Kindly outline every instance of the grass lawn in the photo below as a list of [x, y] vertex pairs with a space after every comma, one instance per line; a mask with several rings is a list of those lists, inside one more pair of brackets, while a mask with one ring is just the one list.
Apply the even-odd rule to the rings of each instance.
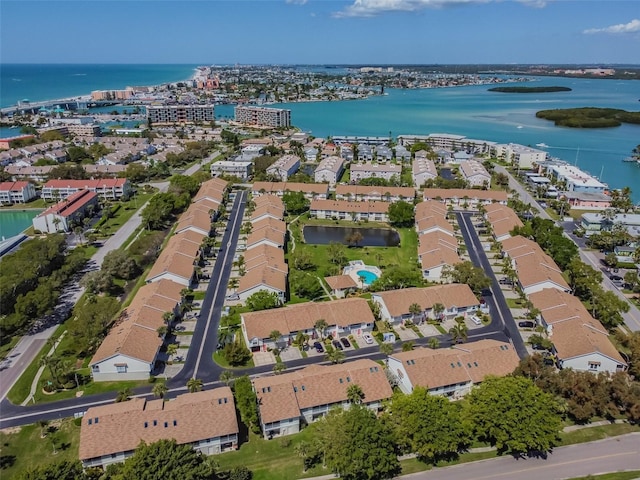
[[[345, 248], [345, 254], [347, 261], [356, 260], [363, 260], [365, 264], [377, 266], [382, 269], [386, 267], [399, 265], [417, 267], [417, 253], [418, 239], [417, 234], [413, 228], [396, 228], [400, 236], [400, 245], [396, 247], [351, 247]], [[323, 277], [338, 274], [340, 269], [329, 261], [328, 245], [315, 245], [304, 243], [302, 235], [302, 228], [305, 224], [314, 225], [334, 225], [354, 227], [353, 222], [341, 221], [308, 219], [306, 216], [302, 216], [299, 221], [290, 226], [296, 240], [296, 251], [306, 251], [310, 253], [316, 268], [312, 271], [315, 275]], [[388, 228], [388, 224], [381, 224], [373, 222], [359, 224], [363, 227], [377, 227]]]
[[[30, 425], [13, 429], [6, 429], [0, 432], [0, 443], [2, 447], [1, 453], [3, 461], [0, 473], [0, 478], [7, 479], [13, 478], [27, 469], [42, 465], [65, 460], [74, 461], [78, 460], [78, 454], [80, 427], [75, 425], [72, 418], [49, 422], [49, 427], [58, 431], [54, 433], [50, 431], [45, 438], [41, 438], [41, 428], [37, 425]], [[55, 437], [59, 438], [56, 449], [57, 453], [53, 455], [53, 445], [51, 440]]]
[[578, 477], [568, 480], [631, 480], [635, 479], [640, 478], [640, 471], [627, 471], [623, 472], [619, 472], [606, 474], [596, 475], [591, 475], [587, 477]]
[[139, 192], [131, 199], [125, 202], [114, 203], [114, 205], [120, 205], [120, 208], [116, 211], [114, 216], [108, 219], [104, 224], [100, 226], [100, 236], [111, 236], [135, 214], [138, 209], [142, 208], [147, 201], [155, 194], [155, 192], [147, 193]]
[[518, 297], [517, 299], [511, 298], [507, 298], [505, 299], [507, 304], [510, 309], [523, 308], [521, 300]]
[[640, 426], [624, 423], [620, 424], [613, 424], [582, 429], [571, 432], [560, 434], [561, 441], [561, 445], [569, 445], [599, 440], [614, 436], [623, 435], [629, 433], [640, 432]]

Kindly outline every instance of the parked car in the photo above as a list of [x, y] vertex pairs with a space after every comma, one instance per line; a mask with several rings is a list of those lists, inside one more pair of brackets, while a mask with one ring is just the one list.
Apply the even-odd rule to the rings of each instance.
[[340, 341], [345, 348], [349, 348], [351, 345], [347, 338], [341, 338]]
[[476, 325], [481, 325], [482, 323], [482, 322], [479, 317], [475, 316], [477, 315], [472, 315], [471, 317], [470, 315], [470, 320]]
[[506, 285], [510, 285], [514, 282], [508, 278], [502, 278], [499, 280], [499, 284]]
[[324, 351], [324, 349], [321, 343], [316, 341], [313, 345], [316, 350], [317, 353], [323, 353]]
[[535, 324], [533, 321], [520, 321], [518, 324], [519, 327], [524, 328], [534, 328]]
[[610, 279], [615, 282], [618, 281], [622, 281], [623, 279], [623, 278], [617, 275], [612, 275], [611, 274]]
[[342, 345], [338, 340], [334, 340], [332, 343], [334, 347], [338, 350], [343, 350], [343, 346]]
[[362, 336], [363, 340], [368, 344], [373, 344], [374, 342], [374, 340], [372, 336], [368, 333], [364, 333]]

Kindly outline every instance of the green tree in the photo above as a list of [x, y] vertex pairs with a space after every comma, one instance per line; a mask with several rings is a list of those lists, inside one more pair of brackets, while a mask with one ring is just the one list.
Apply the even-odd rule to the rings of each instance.
[[365, 395], [360, 385], [356, 384], [351, 384], [347, 389], [347, 399], [353, 404], [362, 404], [365, 398]]
[[468, 328], [464, 322], [456, 322], [456, 324], [450, 328], [448, 333], [450, 334], [453, 342], [456, 343], [460, 343], [466, 341], [468, 334]]
[[423, 280], [420, 271], [416, 268], [405, 266], [391, 266], [384, 269], [381, 276], [370, 285], [369, 289], [372, 291], [382, 291], [399, 289], [412, 287], [423, 286]]
[[335, 242], [330, 242], [327, 248], [327, 256], [330, 262], [336, 265], [341, 265], [345, 263], [347, 259], [345, 251], [345, 247], [343, 244]]
[[412, 303], [409, 307], [409, 313], [411, 313], [413, 322], [415, 323], [416, 317], [418, 315], [422, 313], [422, 307], [417, 303]]
[[591, 312], [594, 317], [602, 322], [606, 327], [611, 328], [621, 325], [624, 321], [622, 314], [628, 312], [630, 308], [629, 304], [625, 301], [621, 299], [612, 291], [604, 291], [601, 286], [591, 299]]
[[324, 295], [324, 290], [317, 277], [313, 274], [301, 271], [297, 271], [293, 270], [290, 275], [290, 284], [296, 296], [313, 300]]
[[397, 201], [389, 205], [388, 214], [389, 220], [392, 225], [400, 227], [409, 227], [413, 225], [415, 220], [415, 214], [413, 204], [403, 201]]
[[84, 474], [82, 464], [78, 461], [73, 461], [65, 460], [31, 468], [17, 476], [15, 480], [75, 480], [84, 478]]
[[153, 385], [152, 391], [153, 395], [157, 398], [164, 398], [168, 391], [168, 390], [167, 386], [165, 382], [158, 382]]
[[380, 353], [384, 355], [388, 356], [392, 354], [394, 350], [394, 348], [393, 344], [384, 342], [380, 344], [379, 349]]
[[251, 381], [247, 375], [239, 377], [235, 382], [233, 386], [237, 408], [243, 423], [248, 427], [256, 434], [260, 434], [260, 424], [257, 405], [257, 398], [252, 386]]
[[439, 340], [435, 337], [430, 337], [428, 341], [428, 347], [432, 349], [435, 349], [439, 348], [440, 344]]
[[257, 311], [276, 308], [280, 307], [281, 303], [276, 293], [265, 290], [260, 290], [248, 297], [246, 301], [246, 305], [253, 311]]
[[224, 358], [228, 361], [230, 365], [235, 366], [239, 366], [246, 365], [251, 358], [251, 353], [244, 343], [240, 338], [233, 341], [226, 344], [223, 350], [223, 354]]
[[202, 390], [203, 384], [202, 380], [191, 377], [187, 382], [186, 385], [187, 389], [190, 393], [194, 393]]
[[118, 403], [130, 400], [131, 395], [132, 397], [132, 392], [130, 388], [126, 387], [125, 387], [118, 391], [115, 402]]
[[304, 196], [303, 192], [290, 192], [288, 191], [283, 194], [282, 199], [287, 214], [291, 215], [295, 215], [300, 214], [308, 210], [310, 203], [308, 199]]
[[335, 473], [345, 480], [380, 480], [390, 478], [400, 473], [400, 467], [391, 430], [378, 420], [373, 412], [362, 406], [355, 405], [351, 408], [342, 412], [336, 412], [325, 417], [318, 426], [318, 441], [327, 466]]
[[617, 211], [622, 211], [626, 213], [633, 209], [634, 205], [633, 201], [631, 197], [631, 191], [630, 187], [625, 187], [621, 189], [614, 189], [610, 191], [611, 199], [611, 208]]
[[472, 262], [468, 261], [464, 261], [447, 268], [443, 271], [443, 275], [445, 276], [455, 283], [467, 284], [473, 291], [476, 295], [480, 295], [483, 289], [489, 288], [491, 284], [491, 280], [484, 272], [482, 268], [474, 266]]
[[133, 278], [139, 273], [139, 268], [134, 258], [125, 250], [116, 249], [107, 253], [104, 258], [101, 269], [116, 278], [128, 280]]
[[407, 341], [402, 344], [402, 351], [405, 352], [411, 351], [414, 349], [415, 343], [412, 341]]
[[396, 395], [390, 405], [388, 413], [383, 419], [392, 427], [396, 441], [402, 451], [406, 453], [416, 453], [422, 460], [435, 463], [441, 460], [450, 460], [457, 457], [458, 452], [468, 447], [471, 435], [469, 426], [463, 421], [461, 404], [453, 403], [444, 397], [431, 395], [426, 388], [418, 387], [409, 395]]
[[191, 176], [179, 175], [175, 175], [170, 178], [169, 192], [177, 195], [188, 194], [191, 198], [199, 191], [200, 186], [196, 179]]
[[559, 414], [559, 406], [553, 396], [544, 392], [529, 379], [522, 377], [487, 377], [481, 385], [473, 390], [468, 398], [467, 414], [473, 425], [477, 436], [481, 439], [489, 442], [497, 448], [499, 452], [516, 454], [527, 453], [531, 451], [546, 452], [553, 448], [559, 442], [559, 432], [562, 426]]
[[208, 480], [215, 477], [215, 473], [210, 463], [202, 453], [195, 451], [190, 444], [177, 445], [177, 441], [173, 440], [162, 440], [149, 444], [142, 443], [137, 447], [133, 456], [126, 460], [117, 480], [133, 479], [146, 480], [158, 479], [173, 480]]
[[223, 370], [220, 375], [219, 380], [223, 383], [228, 386], [232, 385], [235, 379], [235, 375], [232, 371], [228, 370]]
[[149, 179], [150, 175], [150, 171], [143, 165], [139, 163], [129, 163], [123, 176], [133, 183], [140, 183], [145, 181]]
[[272, 371], [273, 369], [274, 374], [278, 375], [284, 372], [286, 369], [287, 368], [285, 363], [281, 361], [277, 361], [274, 365]]
[[325, 356], [327, 360], [333, 363], [334, 364], [338, 364], [343, 362], [344, 361], [346, 357], [343, 351], [334, 348], [332, 349], [328, 349]]
[[324, 338], [325, 332], [328, 327], [326, 320], [321, 318], [321, 319], [316, 320], [314, 324], [314, 328], [319, 334], [321, 339], [323, 339]]
[[313, 257], [309, 251], [305, 250], [298, 249], [290, 255], [290, 262], [296, 270], [307, 270], [312, 269], [316, 266], [313, 261]]

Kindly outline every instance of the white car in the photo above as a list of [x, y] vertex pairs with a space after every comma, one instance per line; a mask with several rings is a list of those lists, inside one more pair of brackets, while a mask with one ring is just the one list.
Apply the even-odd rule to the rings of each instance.
[[482, 323], [480, 319], [475, 315], [472, 315], [470, 318], [473, 323], [477, 325], [481, 325]]
[[362, 336], [363, 340], [368, 344], [372, 344], [374, 343], [374, 339], [373, 338], [370, 334], [366, 333], [365, 332]]

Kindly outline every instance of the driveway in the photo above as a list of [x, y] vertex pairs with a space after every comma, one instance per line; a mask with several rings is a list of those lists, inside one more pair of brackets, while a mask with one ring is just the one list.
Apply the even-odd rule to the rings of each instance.
[[273, 364], [277, 363], [275, 357], [271, 352], [253, 352], [253, 359], [255, 367], [266, 365]]
[[302, 358], [302, 354], [298, 348], [294, 346], [289, 346], [280, 351], [280, 357], [283, 362], [297, 360]]

